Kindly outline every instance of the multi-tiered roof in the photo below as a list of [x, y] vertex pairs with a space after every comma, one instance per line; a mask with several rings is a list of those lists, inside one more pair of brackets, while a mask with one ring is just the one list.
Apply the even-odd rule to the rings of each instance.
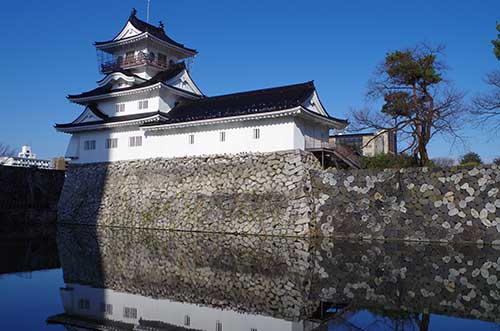
[[[90, 91], [68, 96], [69, 101], [86, 106], [86, 110], [74, 122], [56, 125], [57, 130], [70, 133], [78, 131], [94, 130], [126, 125], [142, 126], [144, 130], [153, 130], [182, 125], [186, 126], [206, 122], [250, 119], [281, 116], [304, 116], [334, 128], [345, 128], [347, 121], [330, 117], [319, 100], [313, 82], [211, 97], [205, 96], [198, 88], [190, 76], [184, 60], [197, 54], [196, 50], [188, 48], [167, 36], [162, 25], [156, 27], [137, 18], [134, 9], [126, 24], [119, 34], [112, 40], [94, 43], [97, 49], [110, 55], [112, 60], [101, 63], [101, 71], [107, 75], [98, 82], [98, 87]], [[138, 94], [150, 93], [154, 91], [174, 96], [176, 101], [172, 108], [166, 109], [154, 109], [135, 114], [112, 116], [107, 115], [99, 108], [99, 104], [105, 100]]]

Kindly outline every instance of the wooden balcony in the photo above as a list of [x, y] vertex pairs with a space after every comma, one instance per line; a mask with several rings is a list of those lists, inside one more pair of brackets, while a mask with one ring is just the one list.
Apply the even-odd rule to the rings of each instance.
[[102, 73], [106, 74], [115, 71], [122, 69], [127, 69], [143, 65], [150, 65], [155, 66], [162, 69], [166, 69], [169, 65], [164, 61], [160, 61], [153, 56], [147, 55], [140, 53], [140, 54], [123, 58], [121, 57], [105, 62], [101, 63], [100, 69]]

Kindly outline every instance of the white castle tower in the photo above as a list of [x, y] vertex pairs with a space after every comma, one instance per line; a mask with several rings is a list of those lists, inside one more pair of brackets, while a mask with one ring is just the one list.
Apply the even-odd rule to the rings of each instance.
[[270, 152], [284, 150], [321, 148], [328, 144], [329, 129], [342, 129], [347, 125], [347, 121], [330, 117], [322, 105], [312, 82], [212, 97], [205, 96], [196, 85], [191, 77], [185, 61], [195, 56], [198, 52], [175, 41], [165, 33], [163, 23], [154, 26], [139, 19], [135, 8], [122, 30], [111, 40], [95, 43], [100, 59], [100, 71], [106, 76], [97, 82], [98, 88], [79, 94], [67, 96], [69, 100], [84, 107], [83, 111], [72, 123], [56, 124], [55, 129], [72, 135], [66, 154], [75, 163], [103, 162], [160, 157], [175, 157], [246, 152]]

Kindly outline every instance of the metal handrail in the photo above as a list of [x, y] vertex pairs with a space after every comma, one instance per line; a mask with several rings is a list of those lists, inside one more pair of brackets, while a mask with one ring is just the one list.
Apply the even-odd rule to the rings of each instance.
[[168, 64], [165, 62], [161, 61], [143, 53], [139, 53], [139, 54], [132, 57], [125, 57], [120, 62], [118, 58], [111, 61], [105, 62], [101, 64], [101, 72], [108, 72], [113, 71], [119, 69], [123, 69], [134, 66], [147, 64], [148, 65], [155, 65], [163, 68], [167, 68]]

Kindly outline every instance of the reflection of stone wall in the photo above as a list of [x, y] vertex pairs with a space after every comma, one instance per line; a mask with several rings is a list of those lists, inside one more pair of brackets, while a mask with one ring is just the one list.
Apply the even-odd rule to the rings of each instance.
[[155, 230], [59, 226], [58, 245], [66, 283], [77, 283], [158, 298], [165, 298], [175, 301], [198, 304], [290, 319], [296, 316], [312, 313], [316, 306], [311, 306], [307, 300], [307, 290], [309, 286], [309, 271], [311, 265], [308, 242], [298, 238], [291, 238], [244, 236], [217, 234], [208, 235], [197, 233], [161, 231]]
[[312, 171], [311, 177], [313, 181], [315, 200], [315, 208], [321, 235], [373, 239], [396, 239], [434, 241], [458, 241], [494, 243], [500, 244], [500, 170], [496, 165], [489, 167], [466, 168], [458, 167], [430, 169], [426, 168], [377, 171], [370, 170], [352, 171]]
[[352, 311], [363, 309], [436, 313], [467, 318], [475, 318], [500, 322], [500, 261], [498, 251], [490, 246], [428, 244], [335, 241], [326, 238], [321, 241], [286, 238], [189, 233], [133, 229], [74, 227], [59, 227], [58, 244], [65, 283], [77, 283], [135, 294], [288, 319], [308, 319], [320, 306], [321, 301], [346, 306]]
[[500, 322], [500, 258], [497, 250], [489, 246], [410, 243], [394, 242], [390, 243], [349, 241], [332, 241], [325, 239], [314, 253], [315, 264], [310, 297], [320, 301], [339, 303], [348, 303], [355, 307], [368, 309], [379, 312], [383, 310], [418, 312], [423, 312]]
[[301, 151], [289, 151], [276, 153], [147, 160], [83, 165], [74, 165], [70, 168], [59, 206], [60, 222], [229, 233], [299, 236], [315, 235], [377, 239], [400, 239], [428, 241], [456, 241], [500, 243], [500, 170], [497, 166], [470, 168], [379, 170], [321, 170], [312, 155]]
[[307, 235], [309, 231], [308, 222], [310, 218], [310, 183], [308, 169], [319, 165], [312, 155], [297, 151], [275, 153], [149, 160], [81, 165], [72, 165], [69, 170], [59, 207], [60, 222], [122, 226], [233, 233], [285, 235]]

